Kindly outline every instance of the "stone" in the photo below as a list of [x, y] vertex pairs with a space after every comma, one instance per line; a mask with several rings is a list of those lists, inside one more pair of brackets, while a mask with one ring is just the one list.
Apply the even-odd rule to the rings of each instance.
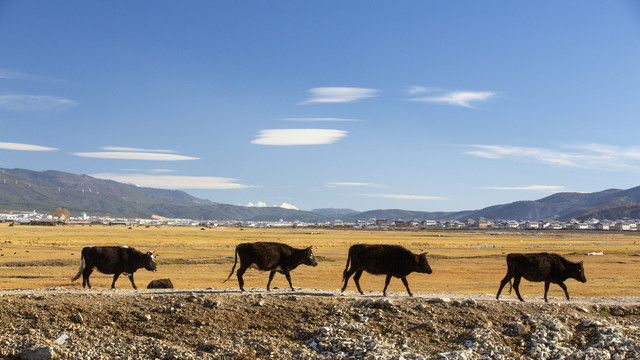
[[48, 360], [59, 359], [53, 348], [47, 346], [43, 346], [39, 347], [35, 346], [24, 350], [18, 354], [18, 359], [23, 360]]
[[82, 324], [84, 323], [84, 320], [81, 314], [79, 313], [73, 317], [73, 320], [75, 323]]

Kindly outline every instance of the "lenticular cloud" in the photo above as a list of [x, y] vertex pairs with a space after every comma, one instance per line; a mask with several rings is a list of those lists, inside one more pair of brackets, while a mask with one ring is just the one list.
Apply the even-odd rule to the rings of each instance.
[[256, 139], [255, 139], [250, 143], [261, 145], [283, 146], [304, 145], [319, 145], [332, 143], [347, 135], [347, 131], [331, 129], [271, 129], [260, 131]]

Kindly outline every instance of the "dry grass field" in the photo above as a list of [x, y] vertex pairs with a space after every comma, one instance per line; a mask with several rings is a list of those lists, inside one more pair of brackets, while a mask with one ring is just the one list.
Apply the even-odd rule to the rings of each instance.
[[[408, 279], [413, 292], [495, 293], [506, 272], [505, 254], [512, 252], [555, 252], [575, 261], [583, 260], [588, 281], [585, 285], [569, 279], [567, 285], [572, 296], [640, 296], [638, 276], [640, 272], [640, 234], [612, 232], [514, 231], [371, 231], [355, 230], [222, 228], [210, 229], [179, 227], [67, 226], [47, 227], [0, 224], [0, 288], [81, 288], [81, 280], [72, 283], [70, 279], [77, 271], [82, 247], [89, 245], [127, 245], [142, 251], [155, 250], [157, 254], [158, 272], [151, 273], [143, 269], [137, 271], [135, 277], [138, 287], [144, 287], [153, 279], [170, 278], [177, 288], [238, 288], [235, 276], [224, 284], [233, 264], [234, 247], [241, 242], [270, 241], [283, 242], [300, 248], [312, 245], [319, 264], [314, 268], [302, 265], [291, 273], [295, 287], [339, 290], [341, 285], [348, 247], [357, 243], [399, 244], [417, 252], [427, 251], [433, 274], [411, 274]], [[268, 274], [250, 268], [244, 276], [247, 288], [265, 288]], [[385, 278], [364, 273], [361, 284], [365, 292], [381, 292]], [[523, 295], [543, 295], [543, 283], [522, 282], [521, 291]], [[91, 278], [93, 287], [109, 288], [112, 276], [94, 272]], [[389, 290], [393, 292], [406, 292], [401, 282], [393, 278]], [[272, 287], [287, 287], [286, 278], [278, 274], [274, 279]], [[122, 276], [115, 285], [119, 288], [131, 288], [128, 278]], [[561, 288], [551, 285], [549, 296], [563, 296]], [[586, 256], [591, 252], [604, 252], [602, 256]], [[356, 291], [355, 286], [351, 280], [347, 290]]]

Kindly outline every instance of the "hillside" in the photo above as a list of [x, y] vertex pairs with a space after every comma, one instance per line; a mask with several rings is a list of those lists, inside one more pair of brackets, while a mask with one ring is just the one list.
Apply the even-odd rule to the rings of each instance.
[[522, 201], [492, 206], [480, 210], [452, 212], [431, 212], [396, 209], [374, 210], [359, 212], [349, 209], [318, 209], [311, 211], [294, 210], [277, 207], [248, 207], [217, 203], [197, 198], [182, 191], [147, 188], [105, 180], [97, 179], [87, 175], [78, 175], [57, 171], [35, 171], [20, 169], [0, 169], [0, 210], [35, 211], [48, 214], [58, 207], [67, 208], [73, 216], [84, 212], [94, 215], [105, 215], [119, 217], [149, 217], [156, 215], [171, 218], [181, 218], [213, 220], [264, 221], [294, 221], [313, 222], [332, 221], [336, 219], [352, 222], [371, 219], [401, 220], [464, 220], [472, 218], [527, 220], [567, 220], [573, 218], [593, 217], [615, 219], [622, 217], [638, 218], [638, 212], [633, 206], [640, 207], [640, 186], [626, 190], [612, 189], [591, 193], [558, 193], [535, 201]]
[[113, 181], [97, 179], [87, 175], [78, 175], [56, 171], [35, 171], [20, 169], [0, 169], [0, 210], [38, 211], [44, 213], [48, 213], [59, 207], [68, 209], [72, 215], [78, 215], [82, 212], [98, 215], [106, 215], [120, 217], [149, 217], [156, 215], [172, 218], [182, 218], [216, 220], [264, 220], [295, 219], [303, 221], [318, 221], [322, 219], [321, 215], [303, 211], [289, 210], [281, 208], [266, 208], [246, 207], [216, 203], [194, 197], [182, 191], [145, 188]]
[[640, 186], [626, 190], [612, 189], [591, 193], [557, 193], [539, 200], [531, 201], [518, 201], [512, 203], [492, 206], [479, 210], [466, 213], [457, 213], [452, 218], [456, 220], [463, 220], [469, 218], [505, 219], [526, 220], [567, 220], [580, 217], [603, 209], [609, 209], [636, 203], [640, 203]]

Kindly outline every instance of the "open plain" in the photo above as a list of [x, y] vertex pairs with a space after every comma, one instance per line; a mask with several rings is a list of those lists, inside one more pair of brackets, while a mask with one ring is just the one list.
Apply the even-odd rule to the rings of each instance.
[[[345, 358], [386, 359], [419, 358], [468, 359], [502, 358], [577, 359], [638, 358], [640, 338], [638, 273], [640, 269], [640, 236], [630, 232], [464, 231], [383, 231], [311, 229], [189, 228], [177, 227], [71, 226], [43, 227], [0, 224], [0, 358], [25, 358], [38, 352], [65, 359], [156, 358], [160, 359]], [[428, 252], [433, 274], [410, 274], [408, 280], [415, 297], [408, 297], [400, 280], [392, 279], [387, 299], [380, 296], [385, 277], [363, 274], [361, 281], [365, 296], [357, 294], [352, 281], [344, 295], [339, 293], [348, 247], [356, 243], [400, 244], [416, 252]], [[505, 255], [511, 252], [540, 252], [557, 252], [574, 261], [584, 260], [587, 282], [583, 284], [569, 279], [566, 283], [573, 301], [565, 301], [561, 288], [551, 285], [549, 305], [542, 302], [543, 284], [523, 281], [520, 289], [527, 303], [520, 303], [506, 288], [499, 303], [493, 297], [506, 270]], [[319, 265], [315, 268], [302, 265], [291, 273], [295, 291], [290, 291], [283, 275], [275, 275], [272, 292], [266, 293], [267, 274], [250, 268], [244, 276], [249, 292], [239, 293], [235, 276], [223, 284], [231, 269], [236, 244], [254, 241], [281, 241], [296, 247], [313, 246]], [[126, 276], [118, 279], [116, 291], [108, 290], [112, 276], [94, 272], [91, 278], [94, 290], [81, 289], [81, 281], [70, 282], [78, 267], [81, 248], [88, 245], [127, 245], [143, 251], [157, 250], [158, 272], [152, 273], [142, 269], [134, 274], [139, 290], [134, 292]], [[150, 279], [171, 278], [176, 290], [145, 290]]]

